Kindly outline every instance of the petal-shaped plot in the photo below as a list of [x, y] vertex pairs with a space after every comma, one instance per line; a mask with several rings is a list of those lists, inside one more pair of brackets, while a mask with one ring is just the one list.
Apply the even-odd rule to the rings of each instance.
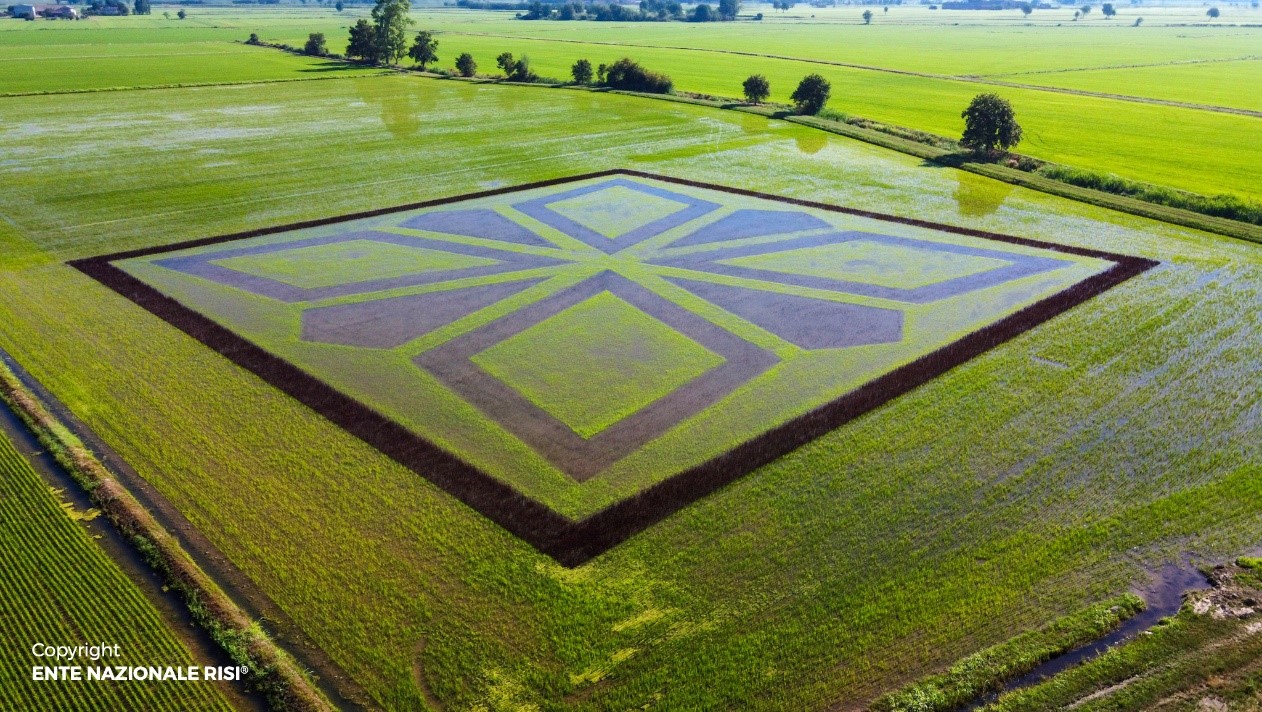
[[901, 342], [903, 330], [903, 313], [897, 310], [831, 301], [679, 278], [668, 278], [671, 282], [716, 305], [802, 348], [810, 350], [840, 348], [876, 344]]
[[426, 213], [406, 220], [400, 226], [406, 228], [529, 245], [548, 247], [556, 247], [533, 232], [490, 209], [472, 209]]
[[307, 341], [373, 348], [391, 348], [396, 347], [540, 283], [543, 278], [485, 285], [311, 309], [302, 314], [302, 338]]
[[832, 226], [811, 214], [794, 211], [782, 211], [747, 209], [741, 209], [672, 243], [670, 247], [680, 247], [725, 241], [827, 228]]

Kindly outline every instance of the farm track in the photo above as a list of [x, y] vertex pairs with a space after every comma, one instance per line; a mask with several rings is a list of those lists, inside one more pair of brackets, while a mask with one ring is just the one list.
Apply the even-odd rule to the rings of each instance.
[[1002, 74], [978, 75], [995, 77], [1071, 73], [1076, 72], [1161, 67], [1219, 63], [1260, 60], [1262, 56], [1254, 55], [1247, 55], [1236, 57], [1211, 58], [1199, 59], [1177, 60], [1165, 62], [1155, 62], [1127, 64], [1028, 70]]
[[158, 523], [177, 539], [189, 556], [253, 619], [260, 623], [264, 621], [271, 634], [299, 663], [317, 676], [317, 685], [323, 689], [329, 700], [344, 710], [371, 709], [369, 695], [296, 625], [288, 615], [246, 576], [168, 500], [150, 484], [5, 351], [0, 350], [0, 360], [55, 418], [85, 445], [150, 513]]
[[[444, 32], [438, 34], [487, 37], [600, 46], [625, 47], [721, 54], [798, 62], [946, 81], [964, 82], [1036, 91], [1042, 91], [1129, 102], [1167, 106], [1197, 110], [1262, 118], [1262, 111], [1128, 95], [1095, 92], [997, 80], [982, 76], [955, 75], [905, 70], [863, 64], [842, 62], [786, 55], [709, 48], [699, 49], [694, 47], [549, 38], [542, 40], [532, 37], [486, 33]], [[1257, 57], [1239, 57], [1221, 60], [1199, 60], [1193, 63], [1216, 61], [1235, 61]], [[1126, 67], [1097, 67], [1093, 69], [1130, 68]], [[1077, 69], [1056, 71], [1084, 71]]]

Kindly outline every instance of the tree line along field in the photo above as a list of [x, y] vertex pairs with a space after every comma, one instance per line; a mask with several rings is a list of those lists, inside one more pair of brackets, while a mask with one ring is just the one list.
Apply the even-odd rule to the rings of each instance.
[[[382, 706], [395, 707], [594, 709], [635, 707], [793, 709], [856, 705], [989, 644], [1125, 590], [1151, 567], [1191, 549], [1206, 557], [1234, 557], [1262, 535], [1257, 393], [1240, 386], [1256, 380], [1262, 259], [1252, 245], [1053, 198], [790, 124], [754, 116], [624, 96], [383, 76], [271, 85], [265, 93], [227, 87], [3, 99], [3, 251], [0, 343], [117, 450]], [[622, 166], [1153, 259], [1163, 264], [758, 471], [576, 569], [565, 569], [417, 476], [161, 321], [65, 265], [67, 260]], [[67, 135], [31, 131], [69, 116], [87, 129]], [[128, 122], [128, 135], [89, 129]], [[488, 129], [513, 116], [512, 131]]]
[[[802, 75], [818, 71], [833, 83], [831, 110], [953, 137], [962, 129], [959, 112], [974, 94], [993, 89], [1012, 101], [1027, 132], [1019, 150], [1045, 160], [1205, 194], [1224, 193], [1259, 201], [1256, 166], [1262, 164], [1256, 143], [1231, 139], [1255, 131], [1260, 117], [1215, 111], [1214, 106], [1256, 111], [1257, 27], [1130, 27], [1105, 21], [1001, 27], [990, 13], [965, 13], [964, 24], [897, 25], [899, 13], [933, 19], [926, 9], [895, 7], [890, 10], [891, 23], [860, 26], [828, 21], [840, 12], [831, 10], [815, 20], [797, 10], [776, 21], [707, 24], [520, 21], [503, 12], [416, 10], [417, 27], [438, 32], [440, 66], [450, 66], [460, 52], [471, 52], [484, 74], [496, 75], [494, 58], [503, 51], [529, 56], [533, 69], [542, 76], [568, 79], [570, 67], [578, 57], [608, 63], [626, 54], [672, 78], [678, 90], [726, 96], [738, 96], [742, 79], [755, 70], [771, 79], [771, 100], [784, 102]], [[329, 78], [360, 73], [332, 63], [236, 45], [204, 49], [258, 33], [262, 39], [301, 46], [309, 32], [325, 32], [331, 51], [343, 52], [347, 28], [364, 10], [250, 10], [203, 8], [183, 22], [158, 16], [92, 19], [89, 23], [38, 23], [31, 31], [16, 22], [0, 30], [0, 60], [24, 61], [25, 72], [0, 80], [0, 92], [253, 80], [268, 78]], [[1065, 90], [1099, 92], [1205, 105], [1193, 108], [1078, 95]], [[162, 55], [161, 61], [112, 55], [132, 43], [145, 47], [130, 53]], [[100, 67], [83, 73], [79, 59], [48, 59], [50, 54], [92, 58]], [[1018, 83], [1021, 87], [990, 85], [987, 81]], [[1242, 22], [1254, 10], [1242, 7]], [[1174, 136], [1180, 150], [1169, 150]]]
[[[5, 564], [0, 570], [0, 684], [0, 702], [8, 709], [116, 710], [129, 709], [229, 710], [233, 708], [214, 685], [182, 682], [40, 682], [31, 680], [31, 669], [38, 665], [140, 665], [185, 666], [198, 664], [134, 582], [96, 545], [78, 518], [86, 515], [60, 502], [56, 494], [21, 455], [4, 432], [0, 430], [0, 544], [5, 552]], [[108, 644], [121, 646], [122, 657], [95, 663], [81, 658], [70, 661], [32, 657], [31, 645], [38, 643], [66, 646]]]

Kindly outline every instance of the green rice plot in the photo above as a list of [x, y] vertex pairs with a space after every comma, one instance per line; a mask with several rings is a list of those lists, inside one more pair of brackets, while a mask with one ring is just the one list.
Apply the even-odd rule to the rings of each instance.
[[[472, 361], [512, 387], [583, 436], [588, 438], [723, 362], [723, 358], [649, 316], [606, 291], [564, 311], [479, 354]], [[598, 342], [587, 337], [594, 331], [608, 335]]]
[[1262, 113], [1262, 92], [1250, 91], [1249, 87], [1262, 86], [1262, 59], [1236, 61], [1224, 61], [1156, 66], [1079, 70], [998, 77], [1004, 80], [1058, 88], [1154, 98], [1234, 108]]
[[616, 187], [553, 203], [549, 207], [556, 212], [611, 239], [658, 219], [666, 217], [684, 207], [680, 203], [654, 196], [639, 195], [623, 187]]

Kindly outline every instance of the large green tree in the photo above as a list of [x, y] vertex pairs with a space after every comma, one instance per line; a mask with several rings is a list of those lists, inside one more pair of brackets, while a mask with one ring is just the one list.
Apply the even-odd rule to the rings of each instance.
[[455, 62], [455, 66], [458, 72], [464, 77], [471, 77], [475, 76], [477, 69], [477, 64], [472, 55], [466, 52], [459, 55]]
[[350, 29], [350, 36], [346, 54], [349, 58], [358, 58], [365, 61], [374, 62], [378, 61], [380, 54], [377, 45], [377, 34], [375, 28], [365, 19], [360, 18]]
[[376, 48], [379, 54], [377, 61], [398, 64], [408, 52], [407, 31], [412, 22], [409, 16], [410, 8], [410, 0], [378, 0], [371, 13], [376, 33]]
[[790, 98], [794, 102], [797, 113], [807, 115], [814, 115], [819, 113], [827, 102], [830, 96], [831, 86], [827, 80], [817, 73], [813, 73], [803, 78], [793, 93]]
[[578, 59], [571, 68], [571, 72], [574, 82], [580, 84], [590, 84], [593, 76], [593, 70], [590, 61], [586, 59]]
[[961, 115], [965, 120], [965, 128], [960, 143], [964, 147], [988, 157], [993, 156], [997, 146], [1005, 150], [1018, 144], [1022, 137], [1022, 130], [1015, 118], [1015, 113], [1010, 103], [996, 94], [987, 93], [975, 96]]
[[743, 83], [742, 87], [744, 95], [748, 103], [755, 104], [759, 104], [767, 99], [770, 93], [770, 88], [769, 83], [765, 76], [760, 74], [755, 74], [747, 78]]
[[437, 50], [438, 46], [438, 42], [429, 31], [419, 31], [412, 45], [408, 52], [408, 56], [424, 69], [427, 64], [438, 61]]

